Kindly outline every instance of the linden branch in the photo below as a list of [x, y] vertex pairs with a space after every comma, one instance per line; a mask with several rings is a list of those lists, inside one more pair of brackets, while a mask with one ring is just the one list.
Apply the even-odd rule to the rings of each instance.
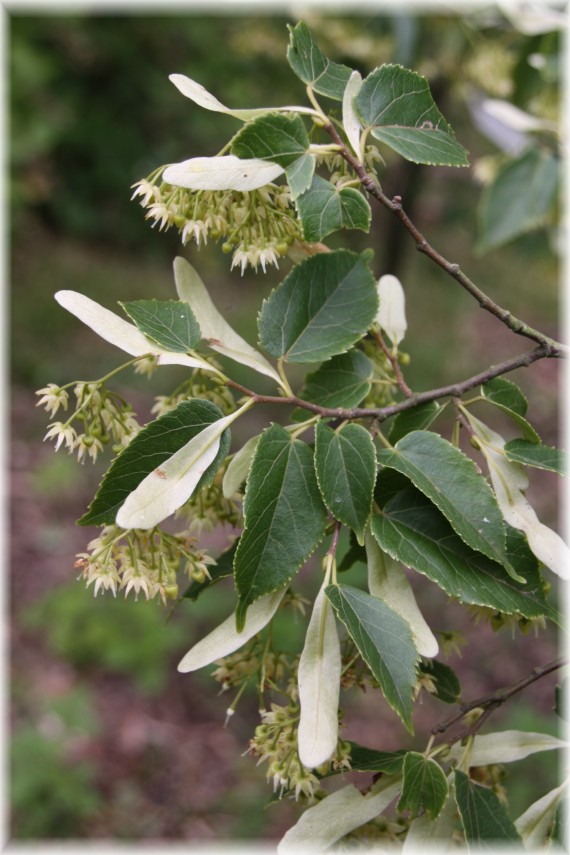
[[460, 704], [457, 712], [432, 728], [431, 732], [434, 736], [443, 733], [472, 710], [483, 709], [482, 713], [474, 723], [451, 740], [456, 742], [476, 733], [491, 714], [504, 703], [536, 681], [568, 664], [566, 658], [560, 657], [542, 666], [536, 667], [530, 674], [511, 685], [484, 696], [478, 698], [470, 702]]
[[492, 314], [516, 334], [533, 340], [544, 348], [543, 357], [561, 357], [567, 354], [567, 347], [533, 328], [496, 303], [487, 295], [462, 271], [457, 263], [450, 262], [429, 244], [425, 237], [410, 219], [403, 209], [401, 197], [388, 198], [374, 179], [348, 149], [333, 124], [329, 121], [324, 127], [337, 145], [339, 153], [356, 173], [364, 189], [380, 203], [394, 214], [402, 223], [416, 243], [416, 249], [426, 255], [474, 297], [482, 308]]
[[298, 407], [324, 417], [339, 418], [345, 420], [352, 420], [362, 418], [373, 418], [380, 422], [392, 416], [421, 404], [448, 397], [460, 397], [466, 392], [494, 378], [522, 367], [526, 367], [543, 358], [551, 358], [555, 355], [547, 345], [541, 345], [533, 350], [508, 359], [460, 382], [446, 386], [410, 395], [403, 401], [380, 408], [336, 408], [326, 407], [306, 401], [296, 396], [275, 396], [259, 394], [230, 379], [226, 380], [226, 384], [261, 404], [278, 404]]

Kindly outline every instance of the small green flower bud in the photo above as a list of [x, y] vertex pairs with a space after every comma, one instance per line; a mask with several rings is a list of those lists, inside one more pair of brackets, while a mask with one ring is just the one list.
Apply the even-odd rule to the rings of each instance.
[[230, 241], [226, 241], [222, 246], [221, 249], [224, 254], [228, 254], [232, 252], [234, 248], [234, 243], [233, 245]]
[[172, 599], [177, 599], [179, 592], [179, 587], [177, 583], [172, 583], [164, 587], [164, 593], [167, 598]]
[[398, 357], [399, 361], [402, 366], [406, 366], [410, 364], [411, 358], [409, 354], [404, 352], [399, 352]]

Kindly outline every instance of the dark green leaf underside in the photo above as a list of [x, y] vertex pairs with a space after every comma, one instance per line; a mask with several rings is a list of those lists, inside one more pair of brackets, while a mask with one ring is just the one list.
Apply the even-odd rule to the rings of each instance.
[[244, 503], [245, 528], [240, 540], [234, 563], [235, 584], [239, 595], [237, 614], [238, 627], [243, 626], [247, 608], [262, 595], [281, 588], [290, 580], [317, 545], [323, 534], [326, 515], [315, 476], [312, 450], [300, 440], [292, 440], [290, 434], [277, 424], [264, 431], [258, 442], [249, 473]]
[[[223, 417], [221, 410], [210, 401], [195, 399], [181, 402], [173, 411], [166, 413], [140, 430], [129, 444], [114, 461], [102, 480], [100, 487], [88, 510], [78, 522], [81, 525], [113, 525], [117, 513], [129, 494], [140, 484], [142, 480], [203, 430]], [[229, 450], [230, 434], [229, 428], [222, 435], [217, 456], [201, 478], [196, 490], [208, 482], [216, 471]]]
[[189, 305], [185, 302], [177, 301], [139, 300], [130, 302], [121, 302], [120, 304], [142, 333], [163, 348], [175, 352], [187, 352], [197, 345], [201, 336], [200, 327]]

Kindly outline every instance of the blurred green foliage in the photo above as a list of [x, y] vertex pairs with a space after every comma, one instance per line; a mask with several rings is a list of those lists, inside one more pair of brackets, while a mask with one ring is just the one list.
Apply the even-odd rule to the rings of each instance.
[[142, 599], [136, 604], [104, 595], [94, 598], [79, 583], [54, 588], [48, 595], [25, 610], [22, 620], [28, 629], [40, 631], [49, 649], [78, 669], [96, 669], [128, 676], [142, 693], [156, 694], [163, 688], [169, 673], [171, 654], [181, 650], [188, 638], [188, 633], [179, 620], [166, 621], [167, 612], [158, 607], [156, 603], [147, 603]]
[[50, 701], [46, 708], [36, 713], [37, 722], [22, 724], [12, 736], [10, 744], [10, 761], [12, 770], [11, 793], [13, 834], [16, 839], [69, 838], [80, 834], [83, 823], [97, 812], [102, 802], [96, 779], [96, 765], [88, 759], [77, 760], [73, 758], [69, 749], [70, 741], [97, 735], [99, 724], [92, 695], [88, 690], [79, 688], [68, 694]]

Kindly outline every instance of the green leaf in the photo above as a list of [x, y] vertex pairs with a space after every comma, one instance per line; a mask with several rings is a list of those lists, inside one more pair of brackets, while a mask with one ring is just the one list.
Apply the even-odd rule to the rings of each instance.
[[120, 302], [120, 304], [142, 333], [160, 346], [174, 352], [187, 352], [197, 345], [201, 336], [199, 325], [189, 305], [181, 301], [140, 300], [129, 302]]
[[377, 681], [388, 703], [400, 717], [409, 731], [413, 732], [412, 718], [413, 690], [416, 680], [416, 664], [418, 657], [408, 624], [394, 611], [382, 601], [354, 587], [342, 585], [329, 585], [325, 591], [339, 618], [344, 624]]
[[242, 159], [258, 159], [275, 163], [285, 169], [287, 179], [291, 189], [292, 199], [296, 198], [310, 186], [315, 166], [314, 156], [308, 154], [310, 142], [302, 119], [297, 115], [286, 115], [279, 113], [268, 113], [245, 125], [232, 140], [232, 154]]
[[401, 66], [389, 64], [377, 68], [365, 78], [353, 102], [356, 111], [365, 127], [372, 128], [372, 136], [389, 146], [408, 160], [433, 165], [468, 166], [467, 152], [456, 140], [453, 131], [435, 105], [426, 78]]
[[315, 165], [315, 159], [313, 155], [307, 153], [292, 163], [285, 171], [287, 182], [289, 186], [292, 200], [295, 201], [307, 191], [311, 184], [314, 175]]
[[263, 304], [258, 323], [261, 346], [273, 356], [291, 362], [318, 362], [344, 352], [362, 337], [373, 321], [378, 307], [378, 300], [374, 278], [368, 266], [369, 253], [359, 255], [347, 250], [337, 250], [329, 253], [319, 253], [298, 264]]
[[505, 444], [504, 449], [506, 455], [509, 460], [529, 466], [556, 472], [561, 475], [567, 474], [568, 468], [568, 461], [566, 452], [560, 449], [530, 442], [523, 439], [516, 439], [510, 441]]
[[239, 541], [239, 539], [233, 543], [231, 547], [219, 555], [216, 559], [216, 565], [208, 565], [208, 570], [210, 577], [201, 582], [193, 580], [183, 595], [183, 599], [189, 599], [195, 602], [202, 592], [222, 579], [233, 575], [233, 565], [235, 554]]
[[326, 515], [315, 476], [312, 451], [305, 443], [293, 439], [280, 425], [273, 425], [262, 433], [256, 448], [249, 475], [244, 502], [245, 529], [241, 537], [234, 564], [235, 583], [240, 598], [236, 612], [239, 631], [249, 605], [263, 595], [280, 588], [290, 580], [316, 547], [323, 535]]
[[520, 614], [529, 619], [543, 615], [553, 616], [545, 600], [541, 578], [537, 568], [537, 562], [529, 549], [524, 535], [507, 526], [507, 552], [513, 565], [523, 573], [527, 580], [525, 585], [518, 583], [507, 575], [502, 566], [468, 547], [453, 531], [448, 522], [434, 505], [419, 491], [411, 487], [399, 492], [388, 501], [378, 514], [372, 514], [371, 529], [381, 547], [394, 558], [428, 577], [447, 593], [465, 603], [484, 606], [509, 614]]
[[411, 751], [406, 754], [403, 764], [403, 789], [397, 806], [397, 810], [409, 810], [414, 817], [424, 810], [432, 820], [436, 819], [444, 805], [448, 794], [447, 778], [439, 764], [419, 753]]
[[516, 384], [502, 378], [495, 378], [481, 387], [481, 391], [484, 398], [510, 417], [518, 426], [527, 440], [534, 443], [540, 443], [539, 435], [525, 417], [528, 404], [525, 396]]
[[354, 742], [349, 741], [350, 749], [350, 757], [351, 769], [355, 771], [366, 772], [381, 772], [387, 775], [397, 774], [401, 772], [406, 751], [402, 750], [394, 752], [384, 752], [361, 746]]
[[498, 843], [518, 843], [522, 846], [522, 841], [514, 825], [497, 796], [491, 789], [482, 786], [470, 780], [468, 776], [459, 770], [455, 770], [455, 795], [467, 841], [494, 852]]
[[297, 201], [296, 205], [300, 217], [304, 240], [312, 242], [318, 242], [328, 235], [342, 228], [358, 229], [368, 232], [370, 228], [371, 216], [370, 206], [359, 190], [347, 187], [338, 189], [330, 182], [315, 174], [310, 186]]
[[[115, 460], [105, 475], [97, 493], [88, 510], [77, 522], [81, 525], [110, 525], [115, 523], [116, 514], [126, 499], [150, 473], [158, 468], [169, 458], [210, 425], [224, 417], [222, 411], [210, 401], [195, 399], [181, 402], [173, 411], [166, 413], [140, 430]], [[222, 436], [218, 454], [205, 472], [195, 490], [210, 482], [229, 449], [230, 433], [227, 429]]]
[[404, 436], [409, 433], [415, 430], [421, 430], [429, 428], [441, 412], [446, 405], [441, 405], [435, 401], [423, 403], [397, 414], [392, 423], [388, 438], [390, 443], [394, 444]]
[[376, 457], [375, 446], [369, 433], [364, 427], [354, 424], [348, 424], [336, 432], [321, 421], [317, 424], [315, 436], [315, 468], [320, 490], [326, 505], [335, 518], [354, 530], [360, 543], [364, 542], [364, 531], [371, 509], [376, 473]]
[[419, 490], [429, 497], [445, 516], [458, 535], [470, 546], [496, 561], [503, 563], [508, 571], [505, 549], [505, 532], [503, 519], [493, 492], [485, 478], [478, 472], [474, 462], [441, 436], [429, 431], [412, 431], [399, 440], [393, 450], [382, 450], [378, 452], [378, 463], [395, 469], [410, 479]]
[[305, 384], [299, 393], [301, 399], [326, 407], [337, 407], [350, 408], [358, 405], [368, 394], [371, 388], [372, 364], [362, 351], [353, 348], [346, 353], [340, 354], [325, 362], [315, 371], [307, 374], [305, 378]]
[[461, 687], [460, 682], [455, 672], [450, 667], [436, 659], [420, 663], [420, 671], [429, 676], [432, 680], [436, 688], [434, 696], [439, 700], [445, 703], [454, 704], [459, 702], [461, 693]]
[[479, 237], [476, 247], [477, 252], [487, 252], [547, 223], [555, 204], [560, 183], [560, 162], [558, 158], [545, 150], [533, 147], [514, 159], [507, 160], [499, 170], [494, 179], [484, 190], [479, 207]]
[[314, 40], [310, 31], [303, 22], [299, 22], [294, 28], [289, 27], [290, 33], [290, 44], [287, 51], [287, 58], [291, 67], [296, 75], [304, 82], [311, 85], [316, 92], [336, 100], [342, 100], [345, 87], [353, 70], [346, 66], [335, 63], [325, 57]]
[[481, 392], [485, 399], [519, 415], [525, 418], [528, 407], [528, 402], [520, 387], [511, 381], [501, 377], [497, 377], [490, 380], [481, 386]]

